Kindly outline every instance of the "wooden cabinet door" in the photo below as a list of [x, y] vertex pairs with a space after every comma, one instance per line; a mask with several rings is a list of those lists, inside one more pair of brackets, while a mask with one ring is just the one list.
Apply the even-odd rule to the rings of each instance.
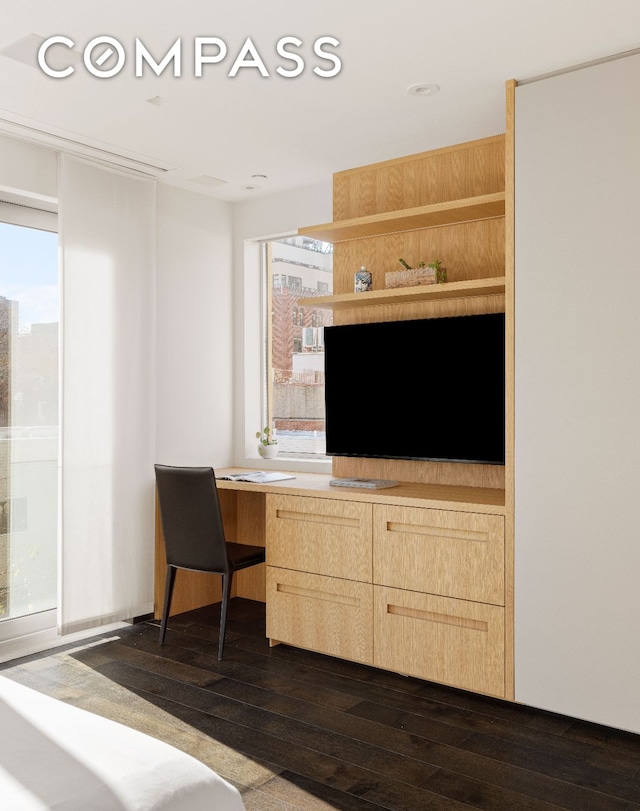
[[504, 517], [497, 515], [383, 505], [375, 505], [373, 514], [374, 528], [374, 583], [387, 586], [499, 605], [504, 605]]
[[496, 606], [374, 586], [374, 624], [375, 644], [374, 665], [409, 675], [500, 697], [504, 697], [504, 609]]
[[342, 500], [269, 494], [267, 498], [266, 526], [267, 548], [267, 565], [371, 583], [372, 577], [372, 504]]
[[372, 585], [364, 583], [277, 568], [267, 566], [267, 635], [269, 639], [327, 654], [368, 664], [372, 664], [373, 652], [372, 620], [373, 610]]

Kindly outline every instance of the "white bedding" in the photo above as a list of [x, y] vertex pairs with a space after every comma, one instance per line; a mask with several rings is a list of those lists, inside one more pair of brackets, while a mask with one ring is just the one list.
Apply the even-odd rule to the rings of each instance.
[[169, 745], [142, 733], [44, 695], [0, 676], [0, 808], [6, 811], [140, 811], [244, 811], [244, 805], [237, 790], [204, 764]]

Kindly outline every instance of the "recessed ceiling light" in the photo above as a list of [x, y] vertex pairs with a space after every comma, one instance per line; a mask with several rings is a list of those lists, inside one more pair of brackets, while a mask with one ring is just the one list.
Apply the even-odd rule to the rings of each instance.
[[431, 96], [436, 94], [441, 89], [437, 84], [421, 83], [417, 83], [408, 87], [407, 91], [410, 95], [423, 96]]

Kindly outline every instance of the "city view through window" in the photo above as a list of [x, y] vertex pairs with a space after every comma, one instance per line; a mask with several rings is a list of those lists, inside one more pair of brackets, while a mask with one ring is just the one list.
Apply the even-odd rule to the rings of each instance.
[[332, 245], [300, 236], [267, 242], [265, 251], [267, 278], [267, 423], [276, 429], [280, 454], [302, 458], [323, 456], [325, 452], [324, 377], [324, 327], [332, 324], [332, 309], [299, 304], [300, 300], [330, 295], [332, 291]]
[[54, 609], [56, 604], [57, 552], [58, 451], [58, 254], [57, 233], [0, 222], [0, 622]]

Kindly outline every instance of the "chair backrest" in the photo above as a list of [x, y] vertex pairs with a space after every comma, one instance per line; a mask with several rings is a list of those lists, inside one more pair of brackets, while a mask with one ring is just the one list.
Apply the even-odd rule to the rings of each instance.
[[178, 467], [154, 465], [166, 555], [168, 564], [183, 568], [224, 573], [229, 572], [229, 567], [224, 530], [214, 472], [212, 468], [202, 467]]

